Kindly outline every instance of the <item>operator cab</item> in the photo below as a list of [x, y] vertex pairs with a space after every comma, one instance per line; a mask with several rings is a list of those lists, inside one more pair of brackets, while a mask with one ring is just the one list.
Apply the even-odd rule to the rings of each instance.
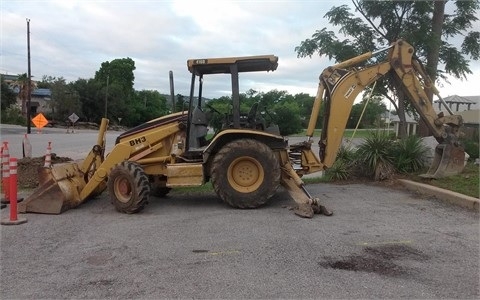
[[[238, 129], [258, 127], [255, 122], [253, 126], [249, 125], [253, 122], [254, 116], [257, 112], [258, 104], [253, 105], [248, 114], [244, 115], [240, 114], [239, 85], [239, 72], [273, 71], [277, 69], [278, 63], [278, 57], [273, 55], [262, 55], [260, 56], [230, 57], [224, 58], [189, 59], [187, 62], [188, 70], [192, 73], [190, 94], [189, 99], [189, 112], [187, 126], [188, 137], [187, 140], [187, 151], [194, 152], [203, 150], [208, 144], [206, 138], [208, 130], [208, 117], [202, 108], [203, 76], [213, 74], [231, 74], [232, 98], [232, 115], [227, 117], [226, 123], [228, 128]], [[198, 95], [195, 99], [195, 83], [198, 77], [199, 88], [198, 89]]]

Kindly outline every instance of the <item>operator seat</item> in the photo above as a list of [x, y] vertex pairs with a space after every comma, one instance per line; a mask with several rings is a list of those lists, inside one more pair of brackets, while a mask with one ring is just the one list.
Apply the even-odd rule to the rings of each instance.
[[197, 105], [192, 112], [192, 120], [189, 137], [189, 149], [195, 149], [200, 148], [207, 145], [206, 136], [208, 132], [208, 121], [207, 114]]

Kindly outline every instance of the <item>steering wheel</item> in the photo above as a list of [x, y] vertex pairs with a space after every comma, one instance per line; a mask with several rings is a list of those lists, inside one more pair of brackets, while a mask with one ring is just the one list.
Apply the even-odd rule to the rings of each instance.
[[253, 104], [249, 112], [247, 117], [249, 122], [255, 122], [256, 117], [259, 104], [258, 102], [257, 102]]
[[219, 113], [217, 114], [223, 115], [223, 113], [222, 113], [209, 104], [207, 103], [205, 104], [206, 106], [207, 107], [214, 112]]

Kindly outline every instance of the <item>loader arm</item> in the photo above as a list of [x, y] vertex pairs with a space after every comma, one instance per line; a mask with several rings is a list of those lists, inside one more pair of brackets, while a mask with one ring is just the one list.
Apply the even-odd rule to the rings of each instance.
[[[105, 134], [109, 123], [107, 119], [102, 119], [99, 130], [97, 142], [84, 160], [47, 167], [40, 167], [38, 171], [39, 173], [39, 186], [19, 205], [18, 210], [21, 213], [30, 212], [52, 214], [59, 214], [64, 211], [77, 206], [82, 203], [85, 198], [81, 198], [81, 194], [88, 182], [95, 177], [99, 166], [104, 165], [104, 157], [106, 142]], [[90, 184], [91, 188], [88, 195], [99, 194], [106, 188], [105, 181], [95, 181], [95, 185]]]
[[32, 194], [23, 201], [19, 207], [20, 213], [31, 212], [53, 214], [59, 214], [64, 211], [78, 206], [91, 196], [99, 194], [106, 188], [106, 181], [113, 167], [117, 164], [127, 160], [142, 163], [146, 168], [153, 165], [158, 165], [170, 161], [171, 155], [158, 155], [148, 156], [164, 148], [166, 139], [181, 130], [182, 126], [179, 122], [166, 123], [161, 130], [149, 129], [138, 132], [119, 140], [108, 156], [104, 157], [105, 149], [105, 135], [108, 124], [108, 119], [102, 119], [98, 135], [97, 143], [84, 160], [71, 163], [60, 164], [47, 168], [39, 168], [39, 185]]

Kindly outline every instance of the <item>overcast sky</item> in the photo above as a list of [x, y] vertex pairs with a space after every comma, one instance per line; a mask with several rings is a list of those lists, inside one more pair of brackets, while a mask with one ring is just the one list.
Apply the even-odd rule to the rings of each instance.
[[[190, 78], [186, 65], [187, 59], [196, 58], [272, 54], [279, 56], [279, 68], [273, 73], [242, 74], [240, 84], [241, 93], [251, 89], [266, 92], [274, 89], [285, 90], [292, 94], [304, 92], [315, 96], [319, 73], [332, 62], [317, 56], [310, 58], [297, 58], [294, 48], [304, 40], [311, 37], [315, 30], [330, 26], [324, 16], [331, 7], [344, 4], [351, 5], [349, 0], [309, 0], [189, 1], [134, 0], [120, 1], [55, 0], [50, 1], [24, 0], [0, 0], [1, 16], [0, 72], [4, 74], [19, 74], [27, 72], [27, 17], [30, 21], [31, 67], [33, 79], [39, 80], [45, 75], [64, 78], [69, 82], [81, 78], [93, 78], [102, 62], [129, 57], [135, 61], [135, 90], [157, 90], [161, 93], [169, 93], [169, 71], [173, 70], [175, 81], [175, 94], [188, 94]], [[465, 96], [480, 95], [480, 62], [471, 62], [471, 68], [474, 73], [465, 81], [452, 80], [451, 84], [438, 87], [442, 96], [456, 95]], [[230, 79], [223, 75], [215, 75], [205, 79], [205, 97], [217, 97], [230, 94]], [[480, 30], [480, 23], [476, 22], [475, 30]]]

